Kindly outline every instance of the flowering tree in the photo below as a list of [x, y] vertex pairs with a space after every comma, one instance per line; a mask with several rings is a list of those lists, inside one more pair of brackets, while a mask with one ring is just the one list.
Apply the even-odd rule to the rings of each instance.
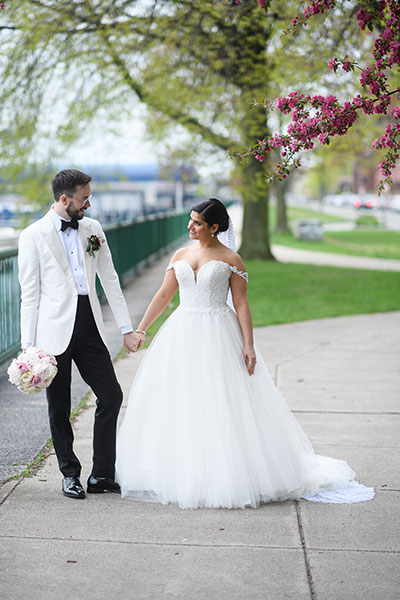
[[[237, 177], [244, 202], [241, 254], [246, 258], [272, 258], [269, 242], [268, 219], [269, 186], [264, 182], [271, 169], [271, 148], [286, 152], [276, 172], [284, 177], [299, 162], [298, 153], [311, 147], [317, 138], [327, 144], [329, 136], [347, 132], [354, 111], [380, 106], [389, 111], [383, 96], [369, 105], [360, 95], [359, 106], [343, 108], [334, 96], [313, 95], [320, 85], [321, 64], [326, 65], [331, 57], [326, 50], [345, 44], [345, 52], [358, 43], [359, 28], [344, 42], [338, 31], [347, 31], [351, 12], [342, 11], [340, 27], [323, 32], [325, 44], [321, 47], [317, 21], [309, 19], [311, 8], [291, 26], [295, 31], [294, 42], [283, 47], [279, 36], [298, 5], [298, 0], [265, 0], [263, 9], [253, 0], [241, 2], [221, 0], [81, 0], [14, 0], [1, 15], [0, 32], [0, 149], [3, 167], [32, 159], [45, 145], [57, 159], [68, 144], [75, 142], [94, 120], [102, 118], [109, 123], [133, 112], [137, 101], [146, 105], [157, 131], [165, 121], [191, 133], [194, 147], [204, 142], [208, 153], [231, 150], [235, 155], [241, 149], [250, 147], [248, 154], [259, 158], [239, 163]], [[284, 135], [268, 135], [273, 123], [267, 110], [250, 110], [251, 104], [269, 106], [261, 98], [280, 97], [278, 113], [295, 117]], [[290, 81], [293, 86], [307, 82], [309, 93], [281, 96]], [[354, 61], [345, 59], [345, 68], [358, 68]], [[317, 13], [321, 3], [313, 2], [311, 10]], [[331, 66], [341, 69], [342, 63], [338, 60]]]
[[[146, 105], [157, 132], [167, 123], [190, 132], [190, 144], [197, 149], [200, 143], [218, 160], [226, 160], [226, 150], [247, 147], [265, 132], [266, 119], [263, 111], [249, 110], [253, 98], [263, 97], [271, 92], [270, 85], [281, 67], [268, 56], [269, 38], [278, 35], [288, 17], [282, 8], [266, 14], [254, 1], [246, 3], [237, 8], [202, 0], [137, 0], [73, 0], [61, 3], [56, 0], [14, 0], [3, 14], [0, 30], [7, 53], [0, 62], [0, 107], [0, 152], [12, 170], [17, 163], [24, 164], [44, 146], [52, 148], [53, 156], [62, 156], [62, 150], [88, 129], [93, 121], [102, 118], [107, 124], [133, 112], [138, 101]], [[269, 241], [268, 212], [269, 190], [265, 183], [268, 161], [254, 161], [237, 167], [237, 180], [244, 203], [241, 252], [245, 258], [272, 259]]]
[[[292, 170], [300, 167], [299, 153], [313, 148], [316, 141], [326, 146], [332, 137], [346, 135], [350, 129], [363, 113], [367, 115], [389, 115], [393, 121], [386, 126], [385, 134], [371, 142], [374, 150], [385, 149], [386, 153], [380, 165], [382, 176], [379, 186], [380, 193], [387, 184], [392, 184], [391, 176], [400, 152], [400, 106], [393, 106], [393, 95], [399, 93], [400, 89], [390, 90], [388, 83], [388, 71], [400, 68], [400, 3], [396, 0], [370, 0], [367, 4], [369, 9], [360, 8], [356, 15], [360, 30], [377, 28], [381, 30], [374, 44], [372, 64], [364, 67], [348, 57], [341, 59], [334, 57], [328, 63], [330, 69], [336, 73], [340, 68], [347, 73], [356, 69], [361, 70], [360, 83], [364, 95], [358, 94], [351, 100], [341, 103], [335, 95], [314, 95], [291, 92], [285, 96], [277, 98], [275, 104], [272, 108], [292, 117], [285, 134], [276, 133], [263, 137], [246, 153], [238, 153], [239, 157], [252, 155], [261, 163], [273, 149], [279, 149], [282, 157], [268, 177], [268, 181], [285, 179]], [[289, 31], [296, 31], [301, 27], [314, 15], [332, 10], [336, 5], [336, 0], [313, 0], [305, 9], [302, 16], [293, 18]], [[254, 106], [269, 108], [269, 101], [254, 102]], [[257, 0], [264, 9], [266, 5], [265, 0]]]

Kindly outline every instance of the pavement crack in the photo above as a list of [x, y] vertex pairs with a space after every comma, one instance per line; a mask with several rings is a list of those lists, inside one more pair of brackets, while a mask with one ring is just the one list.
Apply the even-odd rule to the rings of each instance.
[[303, 525], [302, 521], [300, 505], [299, 501], [295, 500], [294, 502], [296, 513], [301, 544], [302, 546], [306, 570], [307, 578], [310, 590], [310, 596], [311, 600], [317, 600], [317, 596], [315, 590], [313, 582], [312, 574], [311, 565], [308, 554]]
[[314, 547], [310, 547], [309, 550], [316, 552], [326, 552], [349, 553], [366, 553], [389, 554], [396, 554], [394, 555], [400, 554], [400, 550], [394, 550], [374, 549], [370, 549], [360, 548], [356, 549], [344, 548], [332, 548]]
[[24, 477], [20, 476], [22, 477], [16, 482], [14, 486], [12, 486], [10, 490], [0, 501], [0, 506], [4, 503], [18, 486], [24, 478]]
[[121, 544], [143, 546], [175, 547], [218, 548], [247, 549], [249, 548], [259, 550], [291, 550], [299, 552], [302, 549], [297, 546], [270, 545], [233, 543], [229, 544], [192, 543], [172, 542], [143, 541], [127, 540], [94, 539], [86, 538], [69, 538], [52, 536], [48, 537], [40, 536], [28, 536], [6, 535], [0, 537], [0, 539], [33, 540], [69, 542], [111, 544]]

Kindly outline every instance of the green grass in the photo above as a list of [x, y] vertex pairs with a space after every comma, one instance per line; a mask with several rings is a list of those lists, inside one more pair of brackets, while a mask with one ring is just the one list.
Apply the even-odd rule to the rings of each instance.
[[[288, 206], [287, 209], [287, 214], [289, 222], [298, 219], [308, 218], [319, 219], [323, 223], [327, 223], [346, 222], [349, 220], [344, 218], [330, 214], [325, 213], [303, 208]], [[274, 204], [271, 204], [269, 210], [270, 226], [272, 231], [275, 227], [276, 223], [276, 208]]]
[[73, 423], [76, 419], [83, 411], [87, 409], [88, 405], [88, 401], [92, 393], [91, 391], [90, 391], [86, 393], [86, 394], [79, 402], [76, 407], [71, 410], [70, 417], [70, 422]]
[[400, 273], [379, 271], [337, 268], [308, 265], [286, 264], [263, 261], [248, 261], [246, 265], [249, 272], [248, 298], [253, 318], [254, 326], [259, 326], [346, 315], [382, 312], [400, 309]]
[[295, 239], [291, 234], [277, 233], [273, 233], [271, 236], [272, 243], [301, 249], [334, 253], [357, 256], [364, 256], [380, 258], [400, 259], [400, 233], [395, 231], [374, 231], [352, 230], [353, 231], [324, 232], [324, 241], [320, 242], [308, 242]]
[[[400, 310], [400, 273], [296, 264], [288, 264], [266, 261], [247, 261], [246, 266], [249, 272], [248, 297], [255, 327], [260, 326], [355, 314], [362, 314]], [[147, 347], [160, 327], [177, 306], [179, 297], [178, 292], [167, 309], [148, 330], [145, 347]]]
[[149, 346], [152, 340], [161, 326], [167, 319], [172, 313], [179, 304], [179, 293], [177, 292], [171, 302], [167, 307], [163, 313], [147, 330], [147, 334], [143, 348], [145, 348]]
[[4, 480], [0, 482], [0, 488], [9, 481], [19, 479], [25, 477], [32, 477], [39, 469], [44, 461], [52, 450], [53, 447], [51, 438], [49, 438], [44, 446], [41, 451], [39, 451], [33, 460], [29, 463], [23, 463], [16, 465], [9, 465], [12, 466], [19, 466], [26, 465], [26, 468], [22, 472], [9, 477]]

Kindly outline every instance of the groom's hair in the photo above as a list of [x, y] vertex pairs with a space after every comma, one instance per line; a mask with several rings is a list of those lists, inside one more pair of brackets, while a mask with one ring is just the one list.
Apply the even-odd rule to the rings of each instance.
[[86, 185], [92, 180], [91, 176], [83, 172], [76, 169], [66, 169], [61, 171], [54, 175], [51, 181], [51, 187], [55, 201], [59, 201], [61, 195], [65, 194], [72, 197], [78, 185]]

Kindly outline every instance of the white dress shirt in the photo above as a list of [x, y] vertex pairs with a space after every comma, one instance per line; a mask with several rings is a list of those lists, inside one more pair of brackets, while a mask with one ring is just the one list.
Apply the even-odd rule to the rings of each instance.
[[88, 290], [85, 273], [82, 251], [82, 247], [78, 235], [78, 230], [70, 227], [64, 231], [61, 231], [61, 222], [66, 219], [63, 219], [59, 216], [54, 209], [51, 212], [51, 216], [59, 237], [67, 256], [79, 295], [88, 295]]

